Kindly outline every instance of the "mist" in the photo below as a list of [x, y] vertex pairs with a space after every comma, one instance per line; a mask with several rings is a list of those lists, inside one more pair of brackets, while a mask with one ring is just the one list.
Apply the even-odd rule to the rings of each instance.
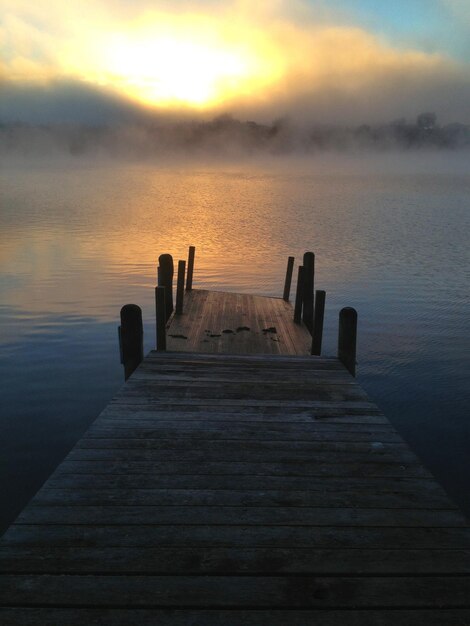
[[404, 118], [383, 124], [362, 124], [358, 126], [315, 125], [297, 124], [287, 118], [277, 119], [265, 125], [251, 120], [242, 121], [228, 114], [207, 121], [191, 120], [144, 120], [110, 125], [102, 124], [67, 123], [42, 125], [21, 123], [1, 124], [0, 129], [0, 154], [6, 159], [24, 156], [44, 159], [55, 155], [67, 155], [73, 158], [96, 157], [138, 159], [173, 159], [194, 160], [293, 156], [310, 157], [320, 154], [348, 155], [399, 153], [417, 153], [467, 154], [470, 147], [470, 126], [457, 122], [441, 125], [433, 112], [423, 112], [410, 122]]

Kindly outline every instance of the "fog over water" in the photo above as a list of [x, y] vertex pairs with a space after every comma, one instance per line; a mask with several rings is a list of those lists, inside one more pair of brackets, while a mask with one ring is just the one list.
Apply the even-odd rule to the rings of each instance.
[[72, 123], [36, 125], [22, 122], [0, 124], [0, 154], [7, 158], [23, 155], [43, 158], [56, 154], [69, 154], [73, 156], [101, 156], [113, 158], [158, 158], [164, 162], [171, 158], [244, 158], [248, 156], [293, 155], [302, 156], [322, 153], [349, 154], [420, 151], [424, 153], [466, 151], [470, 154], [470, 125], [454, 122], [442, 125], [434, 112], [421, 112], [413, 121], [402, 118], [387, 123], [352, 125], [301, 124], [284, 117], [265, 123], [238, 119], [230, 115], [223, 115], [205, 120], [158, 117], [133, 123], [88, 125]]
[[338, 309], [354, 305], [359, 313], [358, 380], [455, 499], [470, 513], [469, 409], [469, 277], [470, 178], [468, 152], [451, 150], [325, 151], [307, 156], [262, 155], [248, 151], [242, 159], [209, 151], [201, 158], [134, 154], [118, 159], [84, 153], [73, 156], [61, 150], [36, 158], [10, 150], [0, 173], [2, 204], [0, 215], [0, 377], [3, 387], [0, 454], [0, 524], [8, 524], [61, 460], [123, 382], [117, 344], [119, 308], [131, 301], [143, 307], [146, 350], [154, 343], [153, 291], [158, 254], [166, 251], [185, 259], [188, 244], [197, 245], [195, 286], [280, 296], [287, 255], [295, 254], [297, 261], [308, 248], [317, 254], [317, 287], [327, 290], [325, 354], [335, 354]]

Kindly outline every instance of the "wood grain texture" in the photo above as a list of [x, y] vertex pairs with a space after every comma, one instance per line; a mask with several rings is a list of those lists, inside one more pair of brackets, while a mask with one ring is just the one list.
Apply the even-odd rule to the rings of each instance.
[[[169, 331], [188, 335], [185, 351], [174, 350], [164, 353], [151, 352], [25, 509], [0, 542], [0, 623], [5, 624], [183, 624], [281, 624], [447, 626], [470, 623], [470, 530], [469, 523], [338, 359], [301, 356], [309, 351], [310, 335], [283, 316], [284, 301], [229, 294], [227, 298], [207, 292], [189, 291], [184, 314], [172, 318]], [[246, 324], [254, 329], [211, 338], [198, 353], [186, 350], [207, 332]], [[262, 329], [275, 325], [280, 341], [274, 342]]]
[[467, 626], [470, 622], [470, 611], [466, 609], [396, 609], [392, 611], [385, 609], [368, 610], [370, 609], [339, 610], [305, 609], [301, 610], [293, 609], [288, 611], [271, 609], [244, 609], [221, 610], [216, 608], [199, 610], [163, 609], [157, 610], [124, 608], [120, 609], [46, 608], [24, 608], [22, 609], [0, 609], [0, 618], [3, 626], [37, 626], [37, 624], [48, 624], [74, 626], [89, 624], [104, 626], [126, 626], [137, 623], [143, 626], [153, 626], [162, 624], [170, 626], [206, 625], [211, 626], [287, 626], [304, 626], [308, 625], [329, 626], [412, 626], [420, 625], [435, 626]]
[[282, 299], [243, 294], [201, 290], [193, 290], [185, 294], [184, 311], [181, 315], [173, 317], [168, 332], [168, 350], [225, 354], [309, 355], [310, 351], [311, 337], [304, 324], [293, 324], [293, 311], [291, 305]]

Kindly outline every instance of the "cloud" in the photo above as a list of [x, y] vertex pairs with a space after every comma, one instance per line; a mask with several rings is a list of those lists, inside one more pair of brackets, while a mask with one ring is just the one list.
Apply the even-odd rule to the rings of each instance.
[[[362, 28], [345, 25], [325, 2], [277, 1], [254, 3], [240, 0], [224, 3], [208, 0], [202, 2], [137, 0], [131, 3], [120, 0], [83, 0], [79, 3], [48, 0], [48, 11], [29, 0], [3, 0], [4, 11], [0, 34], [3, 44], [1, 74], [4, 86], [0, 102], [0, 115], [9, 119], [12, 115], [56, 119], [122, 119], [131, 115], [142, 115], [143, 105], [150, 111], [211, 115], [228, 111], [262, 120], [287, 114], [301, 120], [329, 123], [375, 121], [401, 116], [413, 116], [421, 110], [434, 109], [444, 121], [454, 119], [469, 123], [470, 65], [453, 59], [443, 53], [428, 54], [414, 49], [396, 48]], [[467, 0], [440, 0], [465, 16]]]
[[300, 32], [295, 28], [290, 33], [282, 32], [283, 47], [297, 50], [288, 57], [289, 64], [284, 76], [263, 101], [264, 108], [277, 115], [286, 110], [304, 119], [320, 119], [326, 122], [353, 121], [378, 121], [397, 116], [412, 116], [419, 110], [436, 109], [442, 119], [458, 119], [469, 122], [470, 73], [469, 68], [442, 55], [435, 54], [431, 55], [411, 50], [398, 51], [384, 44], [372, 35], [358, 28], [334, 27], [321, 27]]
[[149, 113], [128, 99], [116, 95], [98, 87], [78, 81], [61, 81], [57, 80], [43, 84], [0, 81], [0, 120], [4, 122], [24, 122], [34, 124], [48, 124], [52, 122], [61, 124], [74, 123], [94, 125], [132, 122], [147, 118]]

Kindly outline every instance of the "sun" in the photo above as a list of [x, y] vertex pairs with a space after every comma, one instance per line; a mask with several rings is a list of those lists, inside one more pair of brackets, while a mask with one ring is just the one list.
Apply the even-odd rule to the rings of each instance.
[[161, 37], [155, 40], [140, 42], [117, 47], [110, 51], [111, 65], [109, 69], [113, 72], [115, 80], [128, 87], [130, 92], [144, 103], [166, 105], [185, 104], [195, 106], [209, 105], [222, 98], [231, 87], [236, 88], [244, 80], [248, 73], [247, 60], [241, 56], [229, 51], [209, 47], [199, 43], [168, 37]]
[[167, 15], [152, 18], [117, 33], [109, 33], [101, 39], [95, 57], [95, 67], [99, 69], [101, 82], [114, 87], [129, 96], [147, 105], [170, 108], [186, 107], [203, 109], [216, 106], [233, 98], [252, 95], [261, 87], [274, 80], [278, 70], [272, 51], [267, 50], [260, 37], [243, 31], [245, 35], [242, 40], [234, 38], [225, 24], [204, 21], [201, 17], [170, 21]]

